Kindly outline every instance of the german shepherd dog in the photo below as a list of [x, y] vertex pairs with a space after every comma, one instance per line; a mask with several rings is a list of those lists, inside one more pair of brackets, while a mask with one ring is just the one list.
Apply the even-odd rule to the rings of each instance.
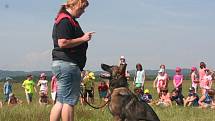
[[[129, 90], [127, 80], [125, 76], [126, 64], [123, 64], [119, 66], [110, 66], [105, 64], [101, 64], [101, 67], [102, 69], [110, 74], [110, 77], [105, 77], [108, 78], [110, 81], [110, 88], [111, 94], [110, 98], [109, 109], [113, 116], [115, 121], [160, 121], [158, 117], [151, 107], [145, 102], [141, 101], [136, 95]], [[106, 78], [104, 77], [100, 76], [103, 78]]]

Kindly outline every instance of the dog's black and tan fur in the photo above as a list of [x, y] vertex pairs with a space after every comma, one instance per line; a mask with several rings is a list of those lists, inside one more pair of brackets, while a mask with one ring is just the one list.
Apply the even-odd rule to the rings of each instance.
[[125, 64], [118, 66], [111, 66], [104, 64], [101, 65], [101, 66], [103, 70], [109, 72], [110, 74], [110, 78], [109, 76], [110, 81], [111, 99], [110, 98], [109, 109], [113, 116], [115, 121], [160, 121], [158, 117], [151, 107], [145, 102], [139, 100], [129, 89], [127, 80], [125, 76], [126, 64]]

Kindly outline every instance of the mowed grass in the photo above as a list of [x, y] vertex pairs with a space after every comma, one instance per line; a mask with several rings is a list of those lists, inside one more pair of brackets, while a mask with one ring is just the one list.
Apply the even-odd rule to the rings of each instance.
[[[44, 106], [40, 106], [38, 103], [38, 96], [36, 93], [34, 96], [34, 100], [31, 105], [27, 105], [25, 97], [24, 90], [19, 83], [15, 83], [17, 84], [13, 84], [13, 89], [16, 96], [23, 101], [23, 104], [12, 107], [8, 107], [5, 103], [3, 106], [4, 107], [0, 109], [0, 121], [47, 121], [49, 120], [49, 116], [52, 105]], [[152, 106], [155, 111], [159, 117], [161, 121], [215, 121], [215, 111], [210, 109], [202, 109], [189, 107], [183, 108], [185, 107], [180, 107], [173, 105], [175, 106], [167, 108], [155, 107], [157, 106]], [[76, 106], [75, 113], [75, 120], [78, 121], [111, 121], [113, 120], [111, 115], [108, 109], [107, 108], [97, 110], [92, 108], [87, 105], [83, 106], [79, 104]], [[153, 96], [154, 99], [157, 99], [157, 95], [156, 91], [152, 86], [152, 82], [148, 80], [145, 84], [145, 88], [148, 88]], [[185, 97], [188, 93], [188, 89], [191, 85], [189, 80], [185, 81], [184, 80], [183, 89], [183, 93]], [[100, 105], [98, 97], [98, 93], [97, 91], [95, 96], [96, 98], [95, 105]], [[170, 81], [169, 86], [169, 90], [172, 90], [172, 81]], [[3, 94], [1, 91], [1, 99], [3, 99]], [[132, 88], [132, 84], [130, 84], [130, 88]], [[1, 82], [1, 88], [3, 84]]]

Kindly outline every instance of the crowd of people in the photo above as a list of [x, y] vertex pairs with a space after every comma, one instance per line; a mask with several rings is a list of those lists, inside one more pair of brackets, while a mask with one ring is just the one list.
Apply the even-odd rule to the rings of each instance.
[[186, 107], [189, 106], [197, 106], [203, 108], [209, 107], [215, 109], [215, 91], [212, 86], [213, 81], [214, 71], [210, 70], [211, 69], [206, 68], [206, 64], [203, 62], [200, 63], [200, 68], [198, 71], [196, 67], [191, 67], [190, 72], [191, 86], [189, 89], [187, 96], [183, 96], [182, 90], [184, 78], [184, 75], [182, 74], [182, 70], [180, 67], [176, 67], [175, 71], [175, 75], [171, 78], [173, 78], [173, 90], [171, 91], [168, 90], [170, 77], [169, 76], [165, 69], [165, 65], [161, 65], [158, 74], [153, 83], [153, 87], [156, 88], [158, 96], [158, 100], [153, 101], [151, 96], [148, 97], [149, 90], [147, 89], [144, 91], [145, 75], [143, 70], [141, 64], [137, 64], [136, 67], [136, 74], [134, 79], [135, 89], [136, 94], [144, 101], [148, 102], [150, 104], [155, 104], [158, 106], [166, 107], [171, 106], [174, 101], [177, 105]]
[[[55, 76], [52, 77], [51, 84], [51, 93], [52, 101], [47, 97], [49, 97], [48, 88], [48, 83], [49, 83], [47, 79], [46, 79], [47, 77], [45, 73], [41, 73], [39, 80], [38, 80], [36, 85], [35, 82], [33, 79], [33, 75], [29, 74], [30, 75], [27, 75], [25, 80], [23, 80], [22, 87], [24, 90], [26, 98], [27, 103], [29, 104], [32, 102], [33, 98], [34, 95], [37, 94], [39, 95], [39, 99], [38, 101], [40, 105], [46, 105], [51, 103], [51, 102], [55, 103], [56, 94], [57, 86], [57, 80]], [[5, 81], [3, 89], [4, 95], [4, 102], [9, 105], [14, 105], [21, 104], [24, 102], [18, 98], [15, 94], [14, 92], [17, 92], [12, 90], [12, 84], [13, 78], [9, 77], [6, 77], [6, 81]], [[1, 100], [0, 105], [1, 108], [3, 106], [3, 102]], [[39, 91], [37, 91], [37, 86], [39, 89]]]
[[[133, 86], [129, 85], [129, 88], [134, 89], [134, 92], [140, 100], [149, 103], [147, 104], [163, 107], [170, 107], [175, 104], [178, 106], [191, 107], [208, 108], [215, 109], [215, 90], [213, 87], [213, 82], [214, 72], [206, 67], [205, 63], [201, 61], [199, 70], [195, 67], [190, 67], [190, 84], [191, 86], [187, 92], [186, 96], [183, 95], [183, 91], [184, 76], [180, 67], [176, 67], [175, 71], [175, 75], [171, 78], [166, 70], [166, 67], [163, 63], [160, 67], [154, 80], [152, 84], [152, 88], [146, 88], [146, 83], [149, 83], [146, 80], [147, 75], [143, 67], [140, 63], [136, 64], [136, 71], [133, 79], [131, 79], [130, 75], [127, 70], [125, 74], [128, 80], [132, 80]], [[38, 103], [41, 105], [56, 104], [58, 93], [59, 85], [59, 81], [55, 75], [51, 77], [50, 87], [45, 73], [41, 73], [37, 82], [33, 80], [33, 75], [30, 74], [26, 76], [26, 80], [23, 80], [22, 86], [24, 90], [26, 98], [27, 103], [31, 104], [35, 94], [39, 95]], [[86, 102], [93, 104], [95, 100], [95, 92], [97, 89], [100, 102], [100, 104], [105, 103], [109, 100], [110, 96], [109, 83], [109, 79], [97, 79], [98, 84], [95, 83], [96, 77], [94, 73], [91, 71], [82, 70], [81, 75], [80, 90], [79, 95], [80, 99], [79, 100], [81, 105], [86, 105]], [[20, 100], [14, 93], [15, 91], [12, 90], [12, 85], [11, 81], [14, 79], [7, 77], [3, 87], [4, 97], [4, 102], [9, 106], [11, 106], [23, 104], [24, 101]], [[125, 56], [121, 56], [119, 64], [126, 64]], [[170, 78], [173, 80], [172, 84], [173, 90], [169, 91], [170, 87]], [[157, 95], [150, 93], [150, 90], [156, 90]], [[0, 107], [2, 107], [4, 103], [0, 102]], [[50, 100], [49, 95], [52, 95]], [[38, 86], [39, 90], [36, 90]]]
[[[201, 61], [199, 70], [195, 67], [190, 67], [190, 87], [188, 91], [183, 91], [188, 93], [184, 95], [182, 92], [184, 80], [184, 76], [180, 67], [176, 67], [175, 71], [175, 75], [172, 77], [169, 76], [166, 70], [166, 65], [162, 64], [159, 69], [156, 77], [154, 81], [152, 86], [157, 91], [157, 95], [150, 94], [150, 90], [154, 90], [145, 88], [145, 84], [149, 82], [146, 81], [146, 75], [145, 71], [140, 63], [136, 64], [136, 72], [133, 81], [133, 85], [135, 94], [143, 101], [147, 102], [151, 105], [156, 104], [154, 105], [165, 107], [172, 106], [174, 103], [179, 106], [189, 107], [191, 106], [203, 108], [209, 107], [211, 108], [215, 108], [215, 91], [212, 86], [214, 71], [207, 68], [205, 63]], [[80, 97], [84, 100], [85, 97], [88, 102], [94, 103], [94, 92], [95, 86], [94, 82], [95, 78], [93, 72], [84, 71], [83, 76], [83, 80], [81, 84], [82, 90], [84, 95]], [[108, 100], [110, 92], [109, 91], [109, 86], [108, 81], [100, 80], [98, 86], [98, 90], [100, 99], [104, 101]], [[121, 56], [119, 64], [127, 63], [124, 56]], [[170, 87], [169, 81], [171, 77], [173, 82], [173, 90], [169, 91]], [[125, 76], [130, 80], [130, 76], [126, 70]], [[84, 101], [81, 100], [82, 104], [84, 104]], [[157, 98], [151, 98], [157, 96]]]
[[[140, 63], [136, 64], [136, 72], [134, 76], [133, 82], [134, 92], [139, 98], [139, 99], [148, 103], [151, 105], [156, 104], [154, 105], [165, 107], [172, 106], [174, 101], [176, 105], [187, 107], [188, 106], [198, 106], [202, 108], [210, 107], [215, 109], [215, 91], [212, 87], [212, 82], [214, 72], [206, 68], [206, 64], [203, 62], [201, 62], [199, 71], [196, 67], [192, 67], [190, 72], [191, 86], [188, 91], [187, 96], [183, 96], [182, 90], [184, 77], [182, 73], [182, 69], [180, 67], [176, 67], [175, 74], [172, 78], [173, 78], [173, 90], [169, 92], [169, 82], [170, 78], [166, 70], [166, 66], [162, 64], [154, 81], [152, 87], [156, 90], [157, 94], [157, 98], [151, 98], [156, 96], [154, 95], [152, 96], [149, 89], [145, 88], [145, 84], [147, 83], [146, 78], [146, 73], [141, 64]], [[57, 76], [52, 76], [50, 84], [50, 91], [51, 99], [49, 99], [49, 93], [48, 84], [49, 82], [45, 73], [41, 73], [38, 82], [33, 81], [33, 76], [29, 74], [26, 76], [26, 80], [23, 81], [22, 86], [24, 88], [26, 99], [28, 104], [30, 104], [35, 93], [39, 95], [39, 101], [38, 101], [40, 105], [54, 104], [56, 103], [57, 87]], [[97, 87], [100, 103], [107, 102], [110, 94], [109, 87], [109, 81], [104, 79], [98, 80], [98, 85], [96, 88], [95, 81], [96, 78], [93, 72], [89, 71], [82, 71], [81, 75], [80, 92], [80, 104], [85, 105], [86, 100], [89, 103], [94, 103], [95, 91]], [[23, 101], [19, 99], [12, 91], [12, 86], [11, 82], [12, 78], [7, 77], [3, 87], [4, 93], [4, 101], [9, 105], [23, 104]], [[125, 63], [125, 57], [121, 55], [120, 59], [120, 63]], [[130, 77], [127, 70], [125, 76], [130, 79]], [[36, 87], [36, 86], [39, 87], [39, 92]], [[3, 103], [0, 103], [1, 108]]]

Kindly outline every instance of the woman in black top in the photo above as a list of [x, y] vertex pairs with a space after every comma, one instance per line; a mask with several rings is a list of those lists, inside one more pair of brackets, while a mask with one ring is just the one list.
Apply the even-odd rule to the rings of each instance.
[[52, 52], [53, 63], [52, 64], [52, 70], [54, 74], [57, 78], [57, 85], [58, 85], [57, 89], [56, 102], [51, 111], [50, 117], [50, 121], [59, 121], [61, 117], [63, 121], [74, 121], [74, 107], [77, 103], [79, 98], [81, 74], [80, 73], [83, 69], [85, 65], [86, 61], [86, 53], [88, 45], [88, 41], [90, 41], [92, 36], [93, 32], [88, 32], [84, 33], [76, 19], [80, 17], [84, 13], [85, 9], [89, 4], [87, 0], [67, 0], [66, 4], [62, 6], [55, 20], [55, 24], [54, 24], [52, 36], [53, 38], [54, 48]]

